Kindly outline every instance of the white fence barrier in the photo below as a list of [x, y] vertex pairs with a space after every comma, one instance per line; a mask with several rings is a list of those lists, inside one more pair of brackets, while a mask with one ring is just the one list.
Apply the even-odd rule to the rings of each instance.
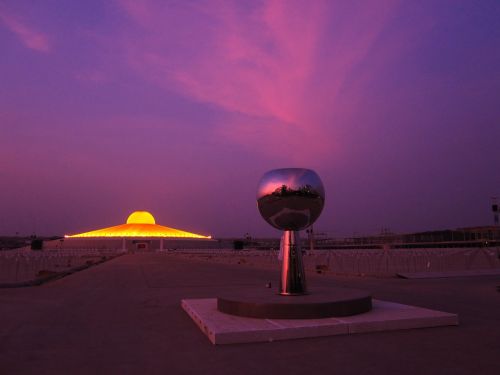
[[[374, 249], [352, 250], [324, 250], [306, 251], [303, 257], [306, 269], [321, 273], [351, 274], [364, 275], [392, 275], [402, 272], [436, 272], [485, 269], [500, 269], [500, 248], [430, 248], [428, 249], [392, 249], [388, 250]], [[249, 265], [268, 267], [279, 267], [280, 263], [277, 256], [278, 251], [250, 250], [238, 250], [226, 249], [220, 250], [194, 249], [184, 250], [166, 251], [161, 253], [182, 256], [195, 259], [203, 259], [216, 262], [235, 264], [245, 263]]]
[[34, 251], [26, 248], [3, 251], [0, 252], [0, 283], [12, 283], [28, 281], [51, 273], [67, 271], [69, 269], [102, 259], [102, 257], [107, 257], [119, 254], [122, 250], [80, 249], [74, 249], [52, 250], [48, 249], [41, 251]]

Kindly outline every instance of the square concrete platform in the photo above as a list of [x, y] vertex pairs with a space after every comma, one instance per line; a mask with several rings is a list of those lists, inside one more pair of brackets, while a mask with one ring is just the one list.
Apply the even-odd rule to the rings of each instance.
[[229, 344], [259, 342], [271, 342], [275, 340], [282, 340], [361, 333], [432, 327], [458, 325], [458, 315], [429, 309], [378, 300], [373, 300], [373, 308], [370, 312], [348, 317], [336, 318], [288, 320], [282, 319], [261, 319], [240, 317], [219, 312], [217, 308], [217, 301], [214, 297], [209, 299], [186, 299], [181, 301], [182, 307], [189, 315], [213, 344]]

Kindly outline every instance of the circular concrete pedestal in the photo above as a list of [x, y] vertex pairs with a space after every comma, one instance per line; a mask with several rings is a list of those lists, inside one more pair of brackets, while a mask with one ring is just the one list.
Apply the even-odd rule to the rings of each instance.
[[310, 319], [347, 316], [354, 315], [370, 311], [372, 306], [372, 299], [370, 293], [362, 290], [334, 287], [311, 288], [308, 295], [290, 296], [281, 296], [274, 289], [253, 287], [245, 287], [233, 292], [221, 293], [217, 298], [217, 309], [221, 312], [233, 315], [258, 318], [281, 319]]

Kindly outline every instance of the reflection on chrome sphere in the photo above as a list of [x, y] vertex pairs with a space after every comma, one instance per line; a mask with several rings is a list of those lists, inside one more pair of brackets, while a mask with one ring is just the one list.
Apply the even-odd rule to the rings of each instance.
[[262, 178], [258, 186], [257, 195], [258, 208], [262, 216], [269, 224], [278, 229], [285, 230], [301, 230], [306, 228], [313, 224], [319, 216], [323, 208], [325, 197], [324, 188], [320, 178], [314, 171], [308, 169], [294, 168], [286, 168], [268, 171]]

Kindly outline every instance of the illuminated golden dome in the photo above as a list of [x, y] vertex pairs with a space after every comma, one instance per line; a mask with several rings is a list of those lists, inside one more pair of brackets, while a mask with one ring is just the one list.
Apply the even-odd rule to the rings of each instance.
[[136, 211], [129, 215], [129, 216], [126, 223], [129, 224], [156, 224], [155, 220], [152, 214], [146, 211]]
[[206, 236], [180, 230], [159, 225], [157, 225], [152, 214], [146, 211], [135, 211], [127, 218], [127, 223], [115, 226], [78, 234], [64, 236], [69, 238], [76, 237], [96, 238], [109, 237], [119, 238], [134, 237], [143, 237], [184, 238], [189, 238], [210, 239], [212, 236]]

